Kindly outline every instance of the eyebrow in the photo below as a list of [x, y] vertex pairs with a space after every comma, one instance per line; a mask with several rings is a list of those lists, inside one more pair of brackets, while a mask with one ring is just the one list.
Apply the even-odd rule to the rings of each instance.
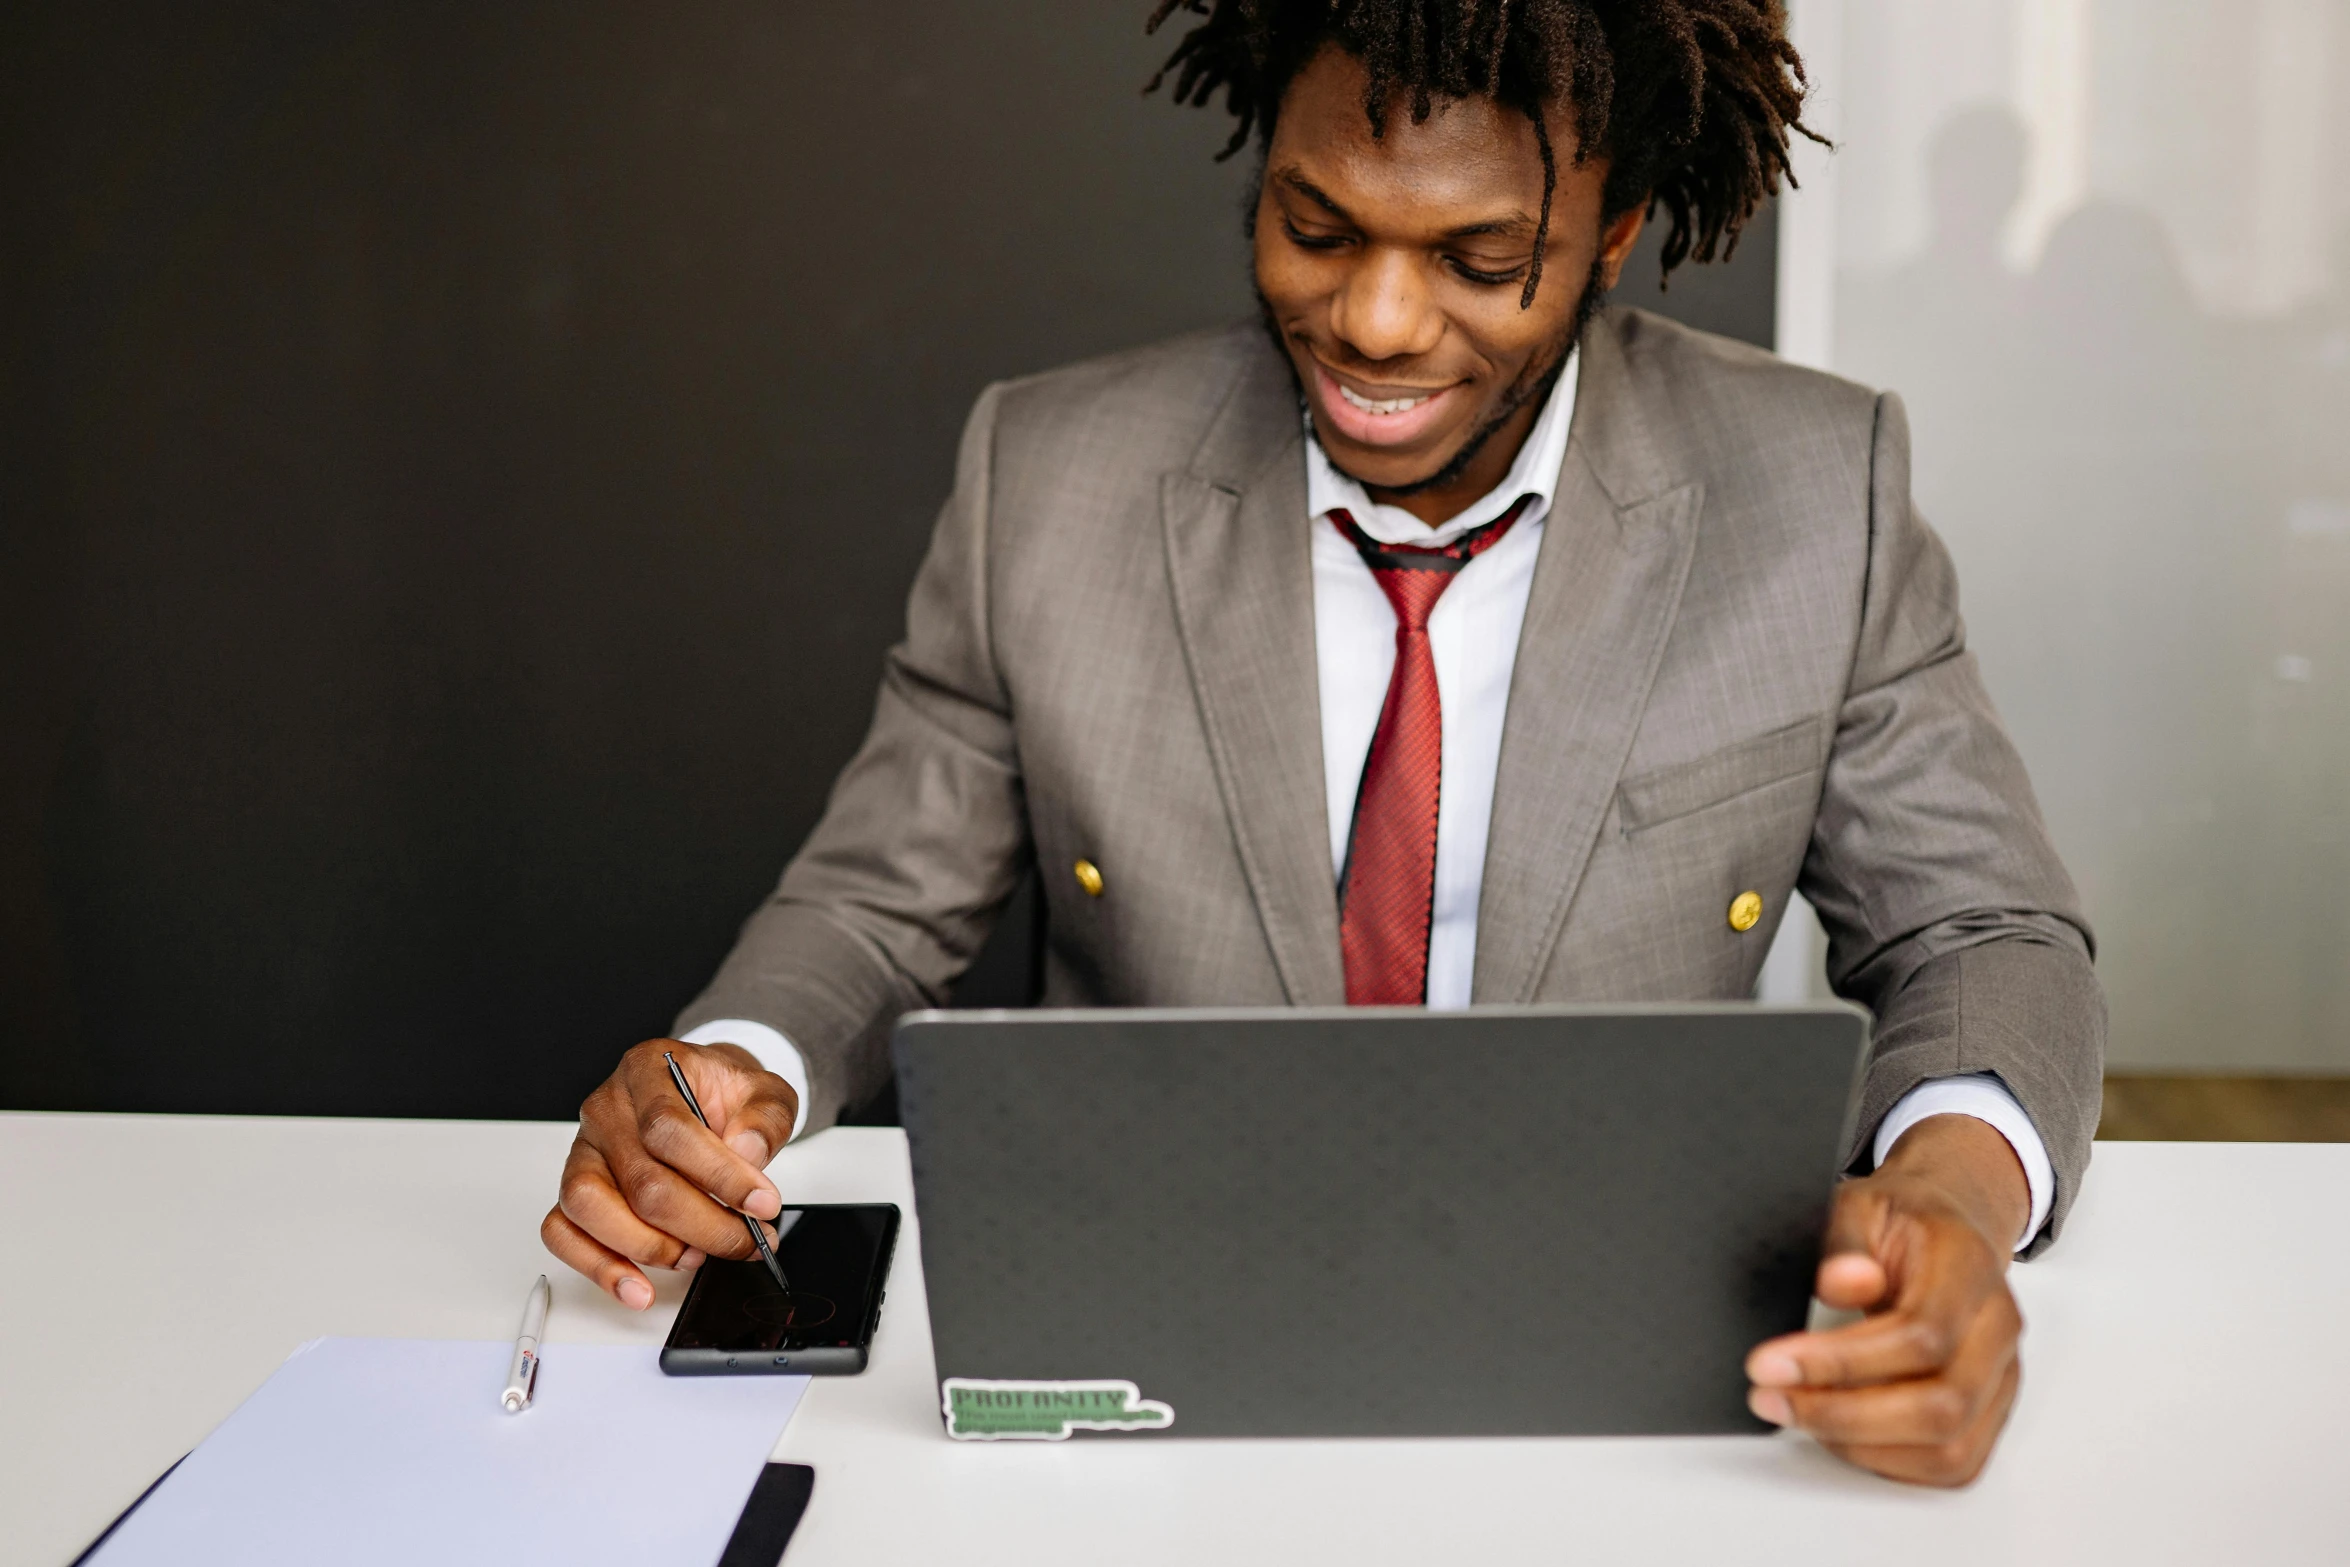
[[[1513, 211], [1506, 215], [1459, 226], [1447, 231], [1443, 237], [1447, 239], [1460, 239], [1484, 236], [1515, 238], [1532, 237], [1538, 226], [1535, 219], [1522, 211]], [[1280, 184], [1325, 210], [1334, 217], [1351, 223], [1355, 220], [1343, 205], [1295, 169], [1284, 169], [1274, 176]]]
[[1455, 239], [1489, 235], [1516, 238], [1531, 238], [1537, 227], [1536, 220], [1521, 211], [1515, 211], [1505, 217], [1464, 225], [1447, 231], [1446, 237]]
[[1342, 220], [1352, 221], [1351, 216], [1341, 204], [1294, 169], [1282, 170], [1277, 176], [1279, 182]]

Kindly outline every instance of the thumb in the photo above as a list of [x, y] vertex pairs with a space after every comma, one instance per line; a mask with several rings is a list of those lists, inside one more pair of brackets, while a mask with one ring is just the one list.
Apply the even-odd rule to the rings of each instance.
[[1877, 1244], [1884, 1231], [1885, 1209], [1867, 1182], [1855, 1181], [1839, 1186], [1823, 1240], [1815, 1293], [1822, 1303], [1838, 1310], [1861, 1311], [1881, 1304], [1890, 1293], [1891, 1281]]
[[777, 1075], [761, 1072], [745, 1085], [719, 1135], [729, 1148], [761, 1170], [790, 1139], [799, 1108], [796, 1095], [790, 1084]]

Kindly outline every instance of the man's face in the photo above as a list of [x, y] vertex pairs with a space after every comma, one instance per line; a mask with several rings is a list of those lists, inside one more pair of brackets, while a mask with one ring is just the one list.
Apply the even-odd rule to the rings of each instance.
[[1601, 228], [1605, 160], [1573, 161], [1572, 118], [1563, 103], [1547, 108], [1558, 172], [1541, 283], [1531, 307], [1520, 308], [1541, 209], [1543, 166], [1531, 121], [1489, 99], [1441, 100], [1427, 122], [1414, 126], [1404, 101], [1390, 108], [1383, 136], [1374, 138], [1363, 105], [1365, 75], [1359, 61], [1328, 47], [1296, 77], [1281, 105], [1256, 214], [1254, 274], [1272, 326], [1293, 361], [1324, 450], [1338, 469], [1432, 523], [1450, 516], [1499, 483], [1540, 411], [1533, 395], [1568, 349], [1587, 279], [1610, 287], [1641, 226], [1637, 210]]

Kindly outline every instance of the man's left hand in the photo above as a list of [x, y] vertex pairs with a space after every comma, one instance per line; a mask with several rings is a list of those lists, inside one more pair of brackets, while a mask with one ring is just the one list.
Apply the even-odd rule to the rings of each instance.
[[1982, 1470], [2017, 1395], [2022, 1320], [2005, 1278], [2012, 1250], [2030, 1211], [2030, 1190], [2021, 1166], [2002, 1134], [1973, 1117], [1940, 1114], [1904, 1133], [1876, 1174], [1842, 1184], [1834, 1203], [1815, 1293], [1827, 1306], [1869, 1313], [1862, 1321], [1829, 1331], [1793, 1334], [1766, 1342], [1749, 1354], [1750, 1406], [1761, 1419], [1804, 1430], [1841, 1458], [1894, 1479], [1943, 1486], [1964, 1486]]

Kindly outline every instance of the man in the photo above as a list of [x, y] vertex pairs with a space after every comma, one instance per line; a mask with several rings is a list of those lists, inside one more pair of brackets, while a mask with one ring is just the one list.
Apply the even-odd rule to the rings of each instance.
[[[1179, 100], [1223, 98], [1264, 151], [1252, 236], [1263, 320], [988, 389], [981, 398], [864, 747], [841, 778], [825, 817], [672, 1040], [638, 1045], [589, 1101], [544, 1237], [556, 1254], [638, 1309], [653, 1298], [642, 1271], [745, 1251], [732, 1208], [769, 1218], [782, 1199], [760, 1171], [776, 1148], [883, 1086], [891, 1020], [944, 995], [1031, 861], [1049, 906], [1044, 999], [1057, 1006], [1694, 1000], [1748, 996], [1787, 898], [1800, 885], [1828, 925], [1832, 978], [1879, 1018], [1853, 1170], [1836, 1201], [1817, 1293], [1865, 1320], [1756, 1347], [1752, 1407], [1882, 1474], [1955, 1485], [1979, 1472], [2015, 1395], [2019, 1318], [2003, 1279], [2008, 1255], [2048, 1241], [2080, 1183], [2098, 1099], [2104, 1014], [2077, 905], [1963, 643], [1948, 556], [1910, 507], [1899, 402], [1635, 312], [1597, 310], [1652, 209], [1671, 215], [1666, 261], [1711, 257], [1776, 187], [1799, 106], [1799, 67], [1769, 0], [1187, 1], [1202, 16], [1170, 60]], [[718, 1133], [694, 1125], [660, 1064], [677, 1050]]]

